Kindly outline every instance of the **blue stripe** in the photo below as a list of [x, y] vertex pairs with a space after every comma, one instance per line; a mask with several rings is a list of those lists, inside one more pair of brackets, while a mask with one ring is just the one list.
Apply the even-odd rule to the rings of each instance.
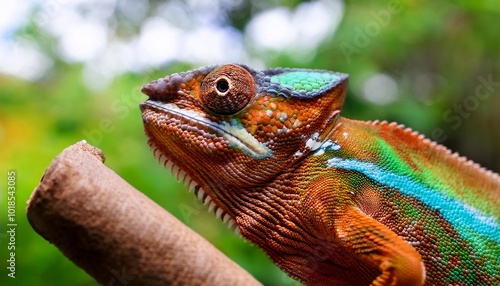
[[431, 208], [438, 210], [448, 222], [469, 240], [476, 238], [478, 233], [485, 235], [498, 242], [500, 241], [500, 228], [498, 222], [472, 206], [464, 204], [462, 201], [449, 197], [438, 191], [418, 183], [410, 178], [381, 168], [370, 162], [364, 162], [354, 159], [330, 158], [327, 162], [327, 167], [357, 171], [365, 175], [371, 179], [387, 187], [396, 189], [403, 194], [416, 198]]

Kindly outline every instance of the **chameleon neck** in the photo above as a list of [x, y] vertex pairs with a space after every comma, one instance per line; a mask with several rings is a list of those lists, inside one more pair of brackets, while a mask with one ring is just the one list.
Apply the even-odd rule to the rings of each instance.
[[[406, 184], [413, 188], [423, 188], [415, 191], [435, 190], [435, 192], [444, 196], [459, 201], [463, 204], [472, 207], [477, 211], [491, 217], [498, 222], [500, 217], [500, 176], [484, 169], [456, 153], [453, 154], [443, 146], [429, 140], [408, 128], [392, 123], [374, 121], [370, 122], [358, 121], [341, 118], [336, 131], [331, 140], [338, 145], [339, 150], [331, 150], [330, 154], [329, 167], [337, 167], [359, 171], [387, 186], [402, 187]], [[412, 193], [411, 195], [419, 198], [423, 201], [437, 199], [426, 193]], [[407, 182], [391, 181], [391, 179], [396, 179], [402, 175], [408, 178]]]

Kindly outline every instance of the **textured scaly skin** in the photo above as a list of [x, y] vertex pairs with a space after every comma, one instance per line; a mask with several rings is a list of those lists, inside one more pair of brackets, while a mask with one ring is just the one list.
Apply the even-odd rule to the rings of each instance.
[[146, 133], [156, 156], [195, 192], [196, 196], [213, 209], [215, 214], [261, 248], [288, 274], [307, 285], [470, 285], [500, 285], [500, 176], [484, 169], [414, 132], [394, 123], [353, 121], [339, 116], [347, 86], [347, 75], [321, 70], [277, 69], [258, 71], [242, 65], [222, 65], [202, 68], [156, 80], [144, 86], [142, 91], [150, 97], [141, 106]]

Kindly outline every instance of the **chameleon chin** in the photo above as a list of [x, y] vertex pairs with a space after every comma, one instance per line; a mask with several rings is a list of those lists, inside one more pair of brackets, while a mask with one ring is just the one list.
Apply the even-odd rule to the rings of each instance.
[[235, 231], [262, 248], [278, 266], [292, 277], [308, 285], [500, 285], [500, 176], [484, 169], [404, 126], [377, 120], [367, 122], [348, 119], [340, 115], [347, 89], [348, 75], [332, 71], [280, 68], [258, 71], [244, 65], [228, 64], [202, 68], [161, 78], [145, 85], [141, 90], [150, 98], [140, 105], [146, 134], [156, 157], [194, 192], [196, 196]]

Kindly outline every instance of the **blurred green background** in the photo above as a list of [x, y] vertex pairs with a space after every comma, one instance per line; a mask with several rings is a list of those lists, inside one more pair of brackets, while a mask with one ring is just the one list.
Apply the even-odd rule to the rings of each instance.
[[[266, 285], [297, 285], [285, 275], [256, 247], [236, 237], [158, 164], [147, 147], [138, 104], [146, 98], [139, 91], [142, 84], [168, 74], [211, 64], [233, 62], [244, 63], [259, 69], [278, 66], [327, 69], [350, 74], [348, 95], [343, 115], [352, 119], [397, 121], [418, 131], [496, 172], [500, 172], [500, 59], [498, 23], [500, 8], [495, 1], [457, 1], [453, 4], [436, 1], [353, 1], [327, 0], [310, 1], [288, 0], [260, 1], [256, 0], [180, 1], [74, 1], [51, 0], [47, 1], [12, 1], [3, 5], [0, 17], [0, 187], [2, 194], [0, 201], [0, 285], [96, 285], [95, 281], [62, 255], [57, 249], [35, 233], [27, 222], [25, 214], [26, 202], [52, 159], [66, 147], [83, 139], [103, 150], [106, 156], [106, 165], [203, 236]], [[16, 279], [7, 278], [7, 261], [7, 173], [15, 169], [17, 188]], [[196, 211], [188, 216], [181, 211], [186, 205]]]

